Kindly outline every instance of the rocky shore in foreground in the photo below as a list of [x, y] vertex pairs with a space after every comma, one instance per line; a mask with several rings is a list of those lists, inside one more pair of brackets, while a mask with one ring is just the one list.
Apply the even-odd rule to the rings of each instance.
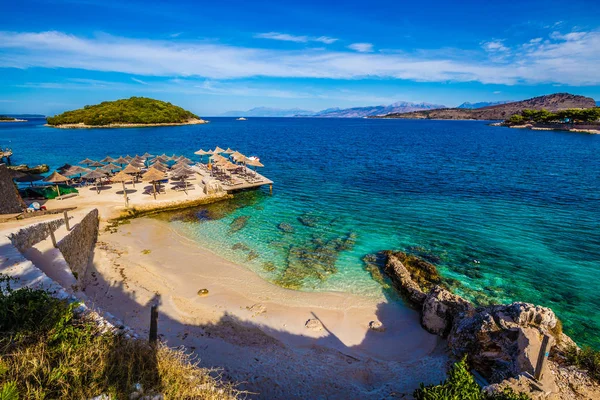
[[[562, 332], [562, 325], [551, 309], [523, 302], [477, 307], [467, 300], [449, 291], [445, 286], [434, 265], [402, 252], [386, 251], [384, 271], [403, 298], [421, 314], [421, 326], [429, 332], [447, 339], [449, 349], [456, 358], [466, 357], [476, 372], [487, 381], [487, 391], [500, 391], [504, 386], [526, 393], [533, 399], [600, 399], [600, 385], [585, 371], [567, 364], [567, 354], [571, 351], [578, 351], [578, 347], [572, 339]], [[552, 347], [540, 380], [533, 379], [538, 357], [544, 336], [549, 336]]]

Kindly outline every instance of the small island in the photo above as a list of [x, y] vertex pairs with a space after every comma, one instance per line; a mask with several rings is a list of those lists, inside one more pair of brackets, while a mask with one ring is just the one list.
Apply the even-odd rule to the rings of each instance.
[[69, 111], [47, 118], [47, 125], [59, 128], [110, 128], [133, 127], [169, 126], [195, 124], [202, 124], [207, 122], [191, 112], [167, 102], [143, 97], [130, 97], [132, 98], [105, 102], [95, 105], [88, 105], [81, 109]]
[[26, 122], [26, 120], [22, 119], [18, 119], [13, 117], [2, 115], [0, 115], [0, 122]]

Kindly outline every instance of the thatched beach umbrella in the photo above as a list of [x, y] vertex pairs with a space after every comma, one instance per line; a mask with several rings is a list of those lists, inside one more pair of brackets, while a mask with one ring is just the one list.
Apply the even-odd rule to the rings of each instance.
[[124, 173], [134, 175], [133, 182], [133, 187], [135, 187], [135, 175], [139, 174], [141, 171], [139, 168], [133, 165], [129, 164], [121, 171], [124, 172]]
[[60, 197], [60, 192], [58, 184], [63, 183], [69, 181], [69, 178], [66, 177], [62, 175], [55, 171], [50, 175], [48, 177], [44, 178], [44, 181], [48, 182], [53, 183], [56, 185], [57, 195], [57, 197]]
[[68, 177], [70, 176], [79, 175], [90, 172], [92, 170], [78, 166], [72, 166], [62, 171], [63, 175]]
[[195, 152], [194, 153], [194, 154], [202, 156], [206, 155], [210, 155], [211, 153], [207, 151], [205, 151], [202, 149], [199, 150]]
[[256, 167], [264, 167], [264, 166], [260, 161], [256, 159], [246, 158], [245, 163], [246, 161], [246, 165], [248, 165]]
[[106, 176], [105, 175], [102, 171], [97, 170], [93, 170], [86, 174], [87, 175], [82, 176], [82, 178], [95, 181], [95, 185], [98, 195], [100, 191], [98, 187], [98, 180]]
[[147, 152], [142, 155], [142, 157], [146, 159], [148, 158], [155, 157]]
[[110, 163], [115, 162], [115, 159], [109, 156], [105, 157], [105, 158], [101, 160], [101, 162], [106, 163]]
[[129, 162], [134, 158], [129, 155], [128, 155], [124, 157], [125, 161], [126, 159], [128, 163]]
[[188, 180], [191, 174], [183, 170], [179, 170], [181, 171], [177, 171], [170, 177], [174, 180], [178, 180], [184, 183], [184, 184], [183, 188], [186, 195], [187, 195], [188, 184], [187, 180]]
[[149, 168], [152, 169], [156, 169], [164, 173], [168, 170], [168, 167], [165, 166], [158, 162], [156, 163], [155, 163]]
[[62, 173], [66, 170], [72, 167], [72, 165], [71, 165], [67, 163], [62, 166], [56, 169], [61, 173]]
[[97, 168], [104, 167], [104, 164], [103, 164], [99, 162], [93, 162], [88, 165], [88, 167], [92, 167]]
[[183, 156], [176, 160], [177, 162], [178, 163], [182, 163], [191, 164], [195, 163], [193, 161], [186, 157]]
[[123, 157], [119, 157], [118, 159], [114, 160], [114, 162], [121, 165], [128, 164], [129, 162], [130, 161]]
[[111, 163], [108, 164], [104, 167], [107, 168], [112, 172], [112, 171], [116, 171], [121, 170], [122, 167], [118, 165]]
[[127, 206], [129, 205], [129, 201], [126, 190], [125, 182], [129, 181], [133, 181], [133, 178], [129, 175], [123, 170], [118, 173], [113, 177], [112, 176], [112, 181], [116, 183], [120, 182], [122, 183], [125, 201], [125, 205]]
[[28, 182], [32, 185], [30, 186], [33, 187], [33, 182], [39, 181], [44, 179], [44, 176], [37, 174], [25, 174], [25, 175], [15, 179], [15, 181], [23, 183]]
[[236, 151], [234, 151], [228, 147], [223, 153], [228, 154], [232, 154]]
[[219, 154], [224, 152], [225, 150], [221, 148], [218, 146], [213, 150], [213, 154]]
[[153, 188], [153, 194], [155, 200], [156, 198], [156, 182], [161, 180], [165, 178], [165, 174], [157, 169], [155, 168], [150, 168], [147, 172], [142, 175], [142, 181], [148, 182], [152, 182]]
[[87, 158], [83, 160], [78, 163], [79, 164], [88, 165], [93, 163], [96, 162], [88, 158]]

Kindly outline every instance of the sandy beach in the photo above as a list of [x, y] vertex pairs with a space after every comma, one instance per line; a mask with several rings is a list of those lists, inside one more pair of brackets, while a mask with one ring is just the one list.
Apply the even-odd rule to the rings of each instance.
[[[400, 304], [388, 302], [382, 294], [380, 298], [369, 298], [343, 293], [319, 293], [288, 290], [265, 281], [249, 270], [225, 260], [181, 236], [162, 221], [143, 218], [121, 226], [116, 233], [102, 232], [96, 248], [93, 269], [88, 272], [85, 294], [88, 305], [110, 312], [143, 335], [148, 332], [150, 307], [155, 302], [160, 304], [159, 331], [161, 338], [173, 346], [184, 345], [198, 355], [202, 366], [222, 368], [224, 377], [242, 383], [241, 388], [268, 398], [326, 397], [331, 398], [381, 398], [393, 393], [410, 393], [422, 382], [436, 383], [443, 378], [447, 359], [444, 353], [445, 345], [438, 337], [429, 334], [420, 327], [417, 313]], [[369, 329], [370, 321], [381, 321], [385, 328], [384, 333]], [[314, 329], [306, 326], [308, 320], [318, 320]], [[208, 289], [208, 296], [198, 296], [200, 289]]]

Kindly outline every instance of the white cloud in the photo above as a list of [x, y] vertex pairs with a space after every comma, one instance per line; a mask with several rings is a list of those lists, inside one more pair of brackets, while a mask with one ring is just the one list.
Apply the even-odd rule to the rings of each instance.
[[369, 43], [353, 43], [348, 46], [349, 49], [356, 50], [354, 51], [365, 53], [374, 51], [373, 50], [373, 44]]
[[318, 42], [329, 44], [333, 43], [339, 39], [326, 36], [313, 37], [307, 36], [300, 36], [283, 33], [275, 32], [268, 32], [266, 33], [261, 33], [254, 35], [255, 38], [268, 39], [282, 41], [286, 41], [299, 43]]
[[596, 73], [600, 61], [600, 31], [585, 32], [555, 33], [541, 41], [535, 39], [520, 45], [509, 46], [503, 43], [491, 47], [498, 49], [506, 48], [502, 57], [495, 57], [496, 52], [453, 49], [417, 50], [410, 52], [389, 52], [367, 53], [310, 49], [290, 50], [239, 47], [203, 42], [132, 39], [103, 34], [88, 38], [57, 32], [0, 32], [0, 67], [27, 68], [33, 67], [54, 68], [66, 68], [127, 73], [135, 76], [186, 77], [205, 78], [215, 80], [256, 77], [351, 79], [362, 79], [368, 77], [402, 79], [425, 82], [476, 81], [487, 84], [546, 83], [568, 85], [600, 85], [600, 74]]
[[500, 91], [494, 91], [493, 94], [497, 95], [503, 93]]
[[491, 52], [505, 52], [509, 50], [505, 45], [504, 47], [503, 41], [499, 40], [495, 40], [493, 41], [484, 42], [483, 41], [482, 46], [486, 51]]
[[134, 77], [131, 77], [131, 80], [137, 83], [144, 85], [148, 85], [148, 83], [144, 81]]

